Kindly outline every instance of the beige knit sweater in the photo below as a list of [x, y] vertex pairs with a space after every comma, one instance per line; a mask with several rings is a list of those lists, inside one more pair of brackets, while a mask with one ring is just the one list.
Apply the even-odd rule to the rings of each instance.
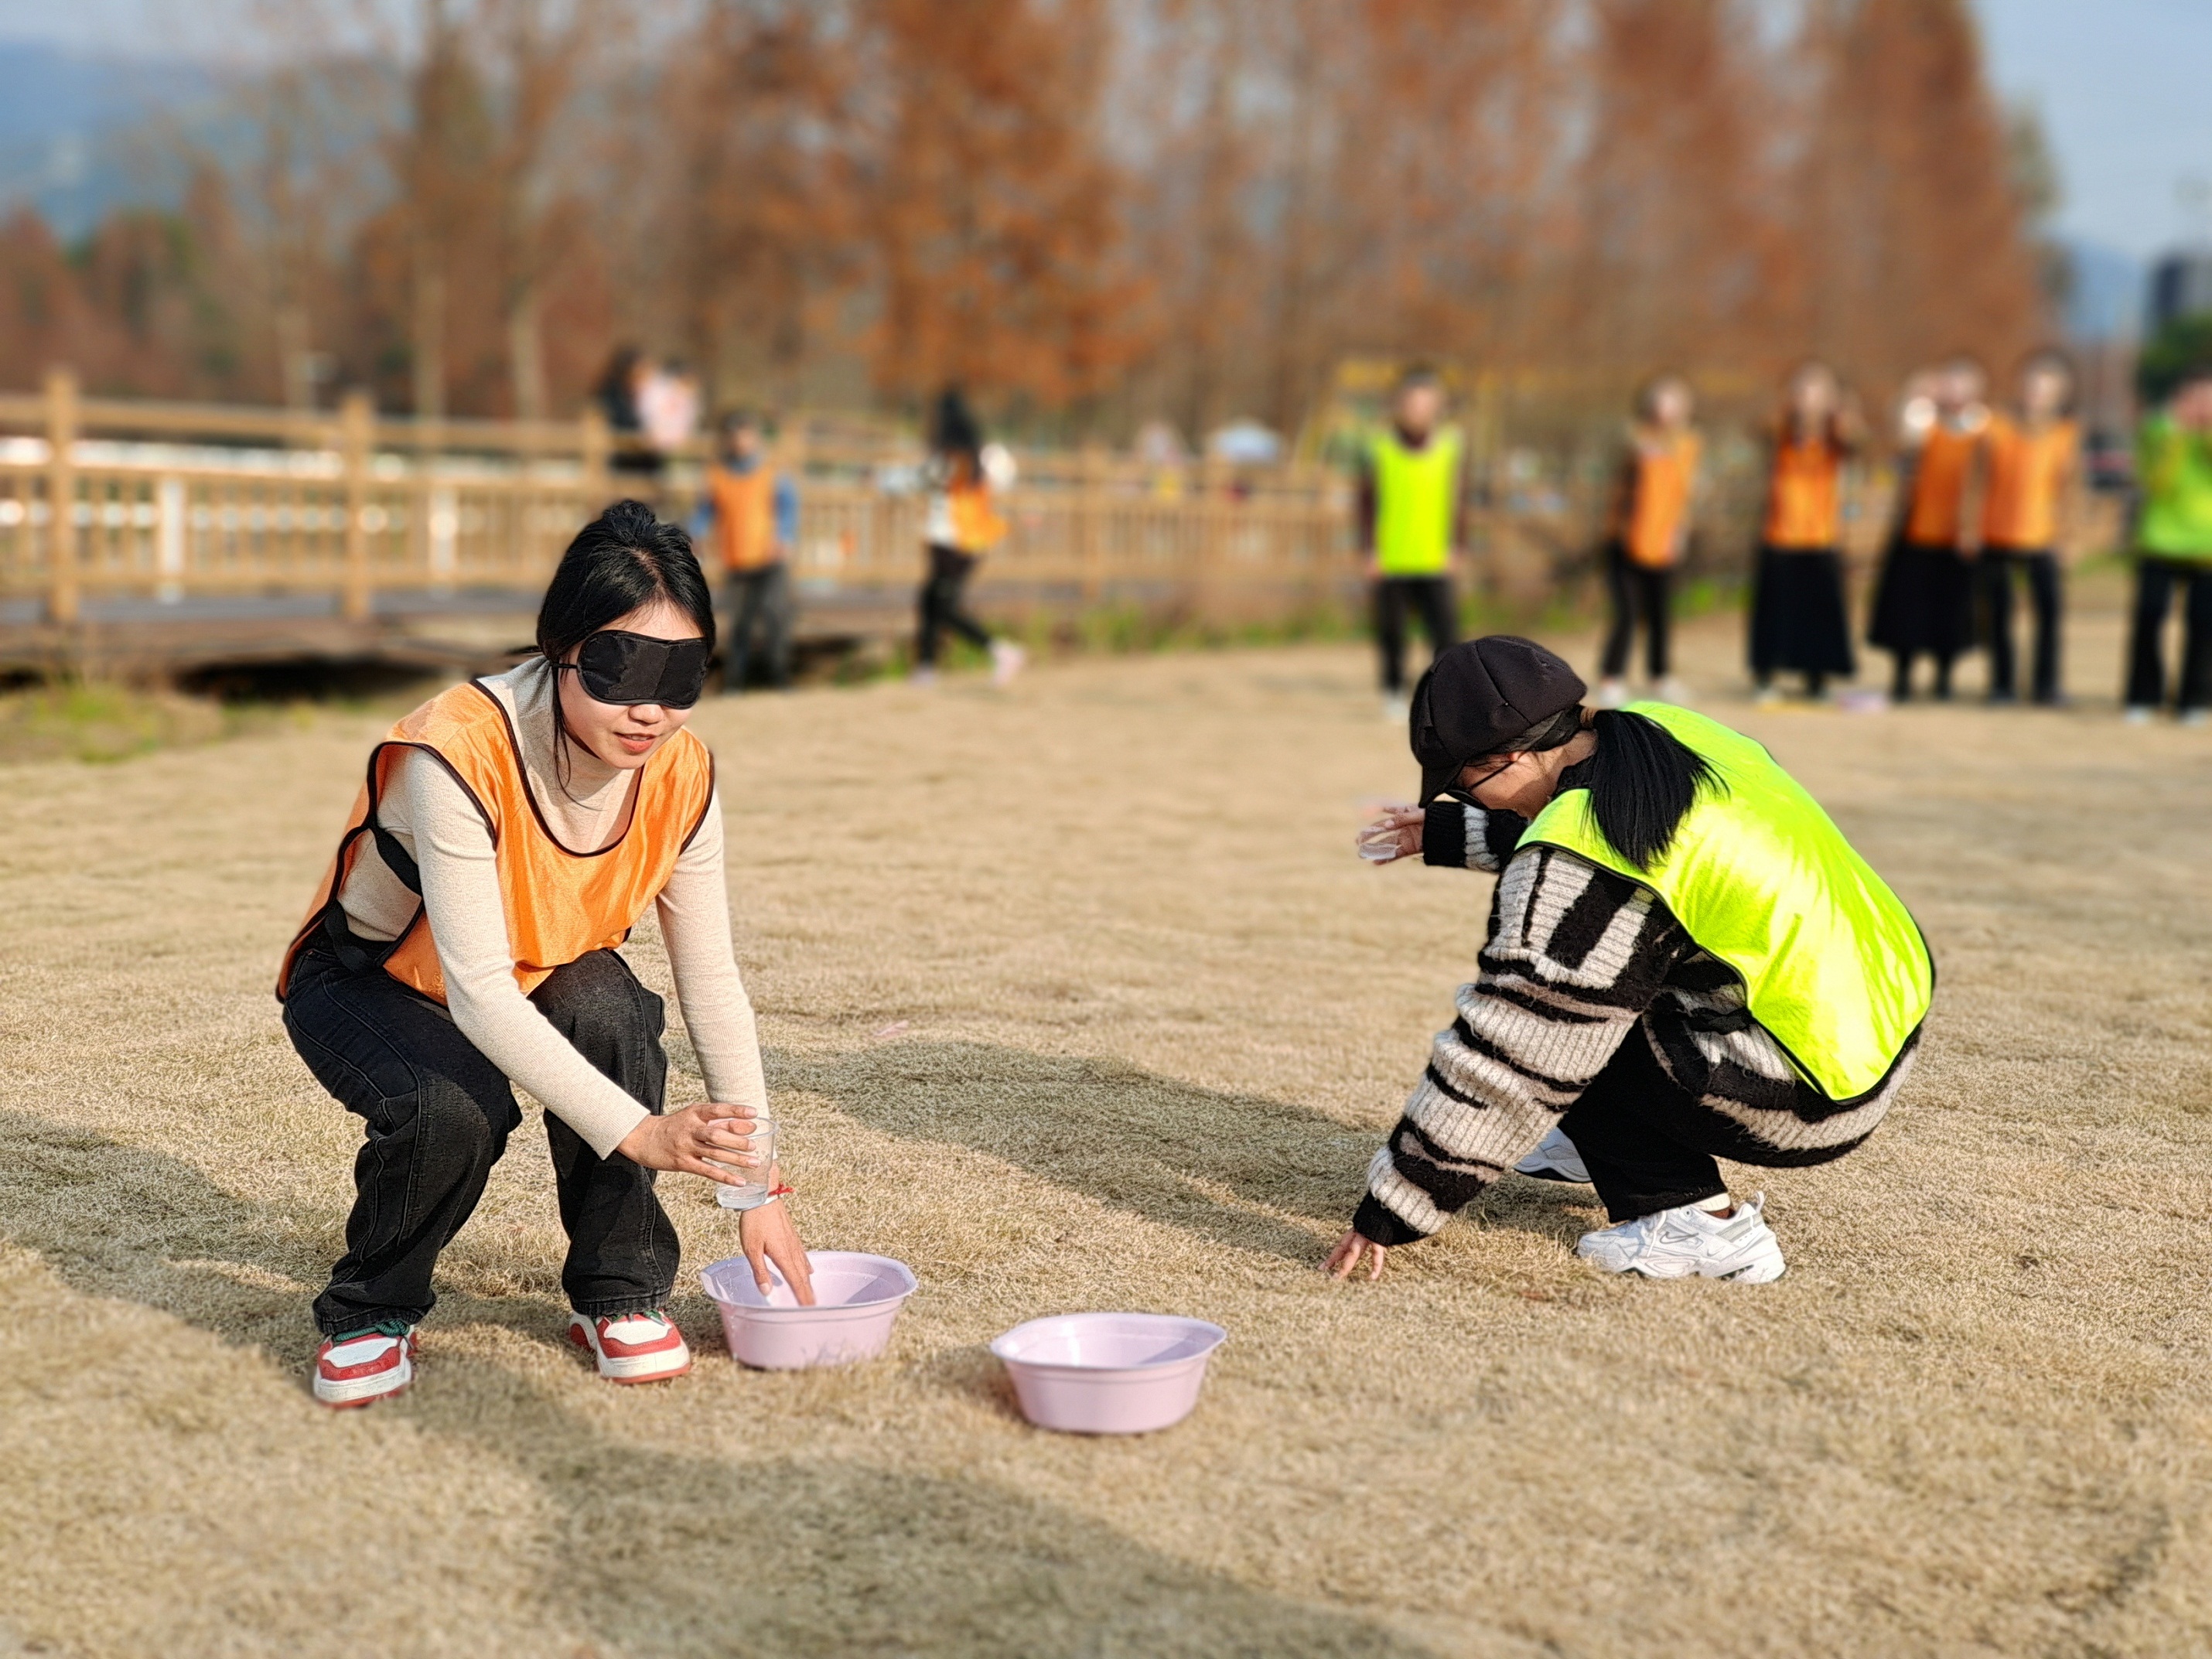
[[[437, 763], [410, 752], [397, 763], [378, 817], [418, 863], [427, 915], [447, 988], [447, 1005], [460, 1030], [512, 1080], [571, 1127], [603, 1157], [611, 1153], [646, 1111], [586, 1060], [522, 994], [513, 971], [493, 842], [482, 817], [456, 780]], [[698, 832], [680, 858], [656, 905], [684, 1022], [712, 1100], [754, 1109], [767, 1103], [753, 1012], [734, 959], [724, 868], [724, 830], [718, 789]], [[556, 836], [570, 848], [595, 849], [616, 839], [626, 826], [634, 773], [610, 767], [570, 741], [556, 781], [552, 673], [536, 659], [485, 683], [507, 708], [521, 741], [527, 784]], [[396, 939], [412, 921], [418, 901], [376, 858], [373, 842], [365, 846], [339, 896], [352, 931], [365, 940]]]

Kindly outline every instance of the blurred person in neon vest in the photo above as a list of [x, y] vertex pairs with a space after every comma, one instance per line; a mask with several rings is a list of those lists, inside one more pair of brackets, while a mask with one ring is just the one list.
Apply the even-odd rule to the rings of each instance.
[[1603, 651], [1597, 701], [1601, 708], [1618, 708], [1628, 700], [1626, 674], [1639, 617], [1646, 635], [1646, 673], [1655, 696], [1671, 702], [1682, 702], [1685, 690], [1671, 675], [1669, 652], [1672, 577], [1688, 548], [1702, 443], [1692, 423], [1694, 392], [1682, 376], [1668, 372], [1651, 377], [1637, 392], [1609, 517], [1604, 562], [1613, 619]]
[[1865, 430], [1855, 400], [1826, 363], [1808, 360], [1790, 372], [1772, 432], [1766, 494], [1755, 565], [1747, 644], [1752, 679], [1762, 703], [1778, 700], [1777, 673], [1799, 672], [1808, 697], [1821, 698], [1831, 678], [1851, 677], [1856, 668], [1847, 613], [1842, 550], [1844, 482], [1847, 467], [1863, 447]]
[[1363, 854], [1379, 864], [1405, 858], [1500, 872], [1477, 968], [1394, 1130], [1368, 1167], [1367, 1194], [1328, 1265], [1340, 1278], [1437, 1231], [1505, 1172], [1594, 1185], [1612, 1224], [1583, 1237], [1576, 1253], [1606, 1272], [1769, 1282], [1785, 1268], [1762, 1200], [1732, 1195], [1715, 1160], [1786, 1168], [1832, 1161], [1862, 1144], [1887, 1115], [1909, 1073], [1933, 992], [1934, 964], [1914, 919], [1809, 795], [1759, 744], [1699, 714], [1657, 702], [1590, 712], [1582, 681], [1554, 654], [1524, 639], [1492, 635], [1446, 651], [1414, 692], [1409, 736], [1422, 773], [1421, 806], [1390, 811], [1363, 834]]
[[710, 538], [724, 573], [732, 620], [724, 678], [725, 693], [741, 694], [757, 655], [769, 684], [779, 690], [790, 687], [793, 602], [787, 560], [799, 536], [799, 508], [796, 483], [769, 455], [763, 422], [750, 411], [734, 410], [724, 417], [717, 456], [708, 473], [698, 532]]
[[1868, 639], [1894, 658], [1891, 698], [1901, 703], [1911, 697], [1915, 659], [1927, 654], [1934, 663], [1932, 693], [1940, 701], [1951, 697], [1955, 662], [1975, 644], [1973, 560], [1979, 548], [1975, 504], [1983, 448], [1990, 424], [1984, 371], [1972, 357], [1960, 354], [1924, 375], [1925, 397], [1909, 399], [1904, 413], [1908, 453], [1899, 490], [1899, 512], [1877, 581]]
[[[312, 1074], [365, 1126], [344, 1250], [313, 1310], [323, 1334], [313, 1389], [331, 1407], [363, 1407], [411, 1383], [439, 1255], [469, 1218], [520, 1118], [517, 1085], [542, 1103], [567, 1251], [561, 1283], [573, 1310], [567, 1334], [607, 1381], [635, 1384], [681, 1376], [692, 1356], [665, 1309], [678, 1267], [679, 1239], [655, 1191], [656, 1172], [676, 1170], [764, 1193], [738, 1219], [739, 1241], [763, 1290], [770, 1260], [810, 1302], [808, 1263], [773, 1168], [762, 1182], [747, 1131], [767, 1107], [753, 1014], [734, 961], [714, 760], [685, 725], [702, 691], [715, 637], [710, 590], [684, 531], [625, 501], [578, 532], [556, 568], [538, 614], [536, 655], [507, 673], [451, 687], [402, 719], [374, 749], [338, 848], [278, 971], [285, 1028]], [[641, 983], [619, 951], [648, 906], [655, 909], [708, 1101], [667, 1111], [662, 1000]]]
[[2021, 366], [2015, 404], [1992, 416], [1983, 444], [1979, 562], [1990, 656], [1990, 701], [2007, 704], [2019, 700], [2019, 671], [2013, 623], [2015, 586], [2024, 580], [2033, 613], [2030, 695], [2038, 704], [2054, 705], [2062, 701], [2061, 643], [2063, 603], [2062, 558], [2078, 505], [2080, 433], [2069, 412], [2075, 379], [2071, 363], [2062, 353], [2045, 349], [2031, 355]]
[[924, 533], [927, 574], [917, 599], [918, 626], [912, 681], [919, 684], [933, 684], [944, 635], [948, 630], [989, 654], [994, 685], [1004, 687], [1024, 665], [1027, 654], [1013, 641], [996, 637], [966, 609], [965, 588], [983, 556], [1004, 541], [1009, 528], [994, 500], [995, 492], [1011, 486], [1015, 472], [1012, 456], [1000, 445], [985, 443], [982, 428], [958, 387], [946, 387], [933, 410], [926, 483], [928, 493]]
[[1433, 658], [1458, 640], [1457, 609], [1451, 574], [1452, 562], [1466, 547], [1467, 444], [1458, 427], [1444, 422], [1445, 390], [1433, 369], [1417, 364], [1403, 371], [1394, 390], [1390, 425], [1370, 436], [1362, 454], [1355, 502], [1357, 545], [1370, 582], [1385, 718], [1395, 721], [1405, 718], [1405, 662], [1408, 612], [1418, 617], [1428, 637]]
[[2134, 535], [2138, 574], [2125, 697], [2126, 718], [2146, 722], [2166, 701], [2167, 687], [2160, 637], [2176, 587], [2184, 592], [2185, 646], [2175, 701], [2183, 724], [2201, 726], [2212, 714], [2212, 359], [2185, 368], [2171, 386], [2146, 386], [2145, 392], [2163, 396], [2142, 423], [2137, 443], [2137, 507]]

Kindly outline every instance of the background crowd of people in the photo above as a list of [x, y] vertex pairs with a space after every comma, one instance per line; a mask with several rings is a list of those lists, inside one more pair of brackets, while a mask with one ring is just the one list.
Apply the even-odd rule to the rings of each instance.
[[[2081, 542], [2084, 482], [2073, 365], [2062, 352], [2044, 349], [2018, 364], [2002, 401], [1991, 402], [1984, 367], [1964, 354], [1929, 367], [1908, 380], [1898, 414], [1898, 485], [1863, 637], [1890, 657], [1889, 701], [1953, 697], [1957, 665], [1976, 648], [1989, 652], [1988, 701], [2064, 702], [2062, 653], [2065, 566]], [[1828, 363], [1808, 360], [1788, 374], [1765, 435], [1765, 483], [1753, 561], [1747, 645], [1751, 680], [1761, 701], [1779, 700], [1788, 675], [1805, 697], [1820, 699], [1859, 668], [1844, 556], [1845, 469], [1871, 454], [1870, 426], [1850, 388]], [[2212, 719], [2212, 362], [2177, 370], [2153, 386], [2137, 445], [2136, 495], [2126, 541], [2137, 580], [2123, 704], [2130, 720], [2147, 720], [2168, 703], [2191, 726]], [[1419, 617], [1437, 653], [1459, 637], [1451, 564], [1467, 549], [1465, 448], [1434, 373], [1417, 366], [1400, 379], [1387, 424], [1361, 454], [1354, 533], [1370, 580], [1386, 717], [1403, 719], [1407, 615]], [[1633, 649], [1641, 633], [1646, 689], [1662, 702], [1680, 699], [1669, 641], [1675, 584], [1700, 513], [1703, 453], [1690, 381], [1663, 372], [1638, 389], [1621, 443], [1599, 558], [1610, 611], [1595, 698], [1607, 708], [1627, 702]], [[2183, 596], [2185, 643], [2178, 680], [2166, 673], [2162, 634], [2177, 592]], [[2021, 588], [2031, 616], [2026, 652], [2015, 634]]]

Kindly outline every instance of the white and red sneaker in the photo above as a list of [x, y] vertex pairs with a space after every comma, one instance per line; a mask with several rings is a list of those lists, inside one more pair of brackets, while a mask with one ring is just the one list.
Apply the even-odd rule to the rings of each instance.
[[403, 1391], [412, 1382], [418, 1343], [413, 1325], [401, 1321], [386, 1321], [362, 1329], [326, 1338], [319, 1349], [313, 1385], [314, 1396], [324, 1405], [338, 1409], [358, 1407]]
[[683, 1375], [691, 1370], [692, 1356], [680, 1332], [662, 1310], [608, 1316], [573, 1314], [568, 1334], [571, 1343], [592, 1353], [600, 1377], [623, 1384], [665, 1380]]

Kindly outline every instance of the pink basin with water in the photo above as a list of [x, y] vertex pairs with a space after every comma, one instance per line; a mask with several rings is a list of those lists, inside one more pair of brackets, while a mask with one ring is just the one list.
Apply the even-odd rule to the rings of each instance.
[[1084, 1433], [1137, 1433], [1166, 1428], [1188, 1416], [1196, 1403], [1211, 1354], [1227, 1337], [1224, 1329], [1205, 1321], [1171, 1316], [1120, 1313], [1091, 1313], [1051, 1316], [1026, 1322], [995, 1339], [989, 1348], [1006, 1366], [1024, 1417], [1042, 1428]]
[[802, 1306], [771, 1262], [772, 1289], [764, 1296], [759, 1290], [748, 1261], [741, 1256], [716, 1262], [701, 1270], [702, 1285], [717, 1306], [732, 1358], [760, 1369], [794, 1369], [847, 1364], [876, 1358], [884, 1351], [900, 1308], [918, 1283], [907, 1266], [891, 1258], [854, 1252], [809, 1251], [808, 1257], [817, 1305]]

